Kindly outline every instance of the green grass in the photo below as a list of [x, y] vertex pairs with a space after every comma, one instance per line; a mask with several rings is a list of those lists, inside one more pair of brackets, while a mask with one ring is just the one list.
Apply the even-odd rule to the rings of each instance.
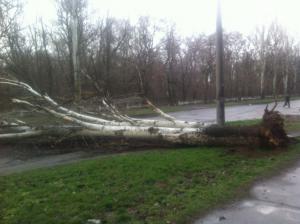
[[[272, 97], [268, 97], [264, 99], [251, 99], [240, 101], [230, 101], [226, 103], [226, 106], [243, 105], [252, 104], [265, 104], [272, 103], [274, 102], [274, 98]], [[300, 98], [299, 96], [295, 96], [290, 99], [292, 100], [299, 100]], [[281, 97], [278, 97], [277, 101], [284, 101], [283, 96], [279, 96]]]
[[101, 219], [103, 223], [185, 223], [190, 222], [192, 218], [220, 204], [241, 194], [248, 185], [256, 179], [288, 162], [300, 153], [300, 145], [298, 144], [279, 154], [268, 151], [255, 150], [255, 156], [251, 157], [219, 148], [193, 148], [163, 151], [152, 151], [119, 155], [52, 168], [32, 171], [0, 178], [0, 223], [9, 224], [78, 224], [86, 223], [88, 219]]
[[285, 123], [285, 127], [288, 132], [299, 132], [300, 130], [300, 120], [287, 120]]
[[242, 126], [255, 125], [260, 123], [261, 121], [261, 119], [251, 119], [249, 120], [244, 120], [234, 121], [226, 122], [226, 125], [237, 126]]
[[[296, 132], [300, 132], [300, 120], [294, 119], [291, 120], [287, 119], [285, 121], [285, 130], [289, 133]], [[250, 120], [246, 120], [236, 121], [226, 122], [227, 125], [238, 126], [255, 125], [260, 123], [261, 121], [261, 119], [254, 119]]]

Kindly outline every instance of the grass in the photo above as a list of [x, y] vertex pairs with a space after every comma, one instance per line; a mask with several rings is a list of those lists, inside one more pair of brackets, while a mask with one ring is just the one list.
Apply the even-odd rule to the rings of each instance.
[[[298, 119], [287, 119], [289, 118], [285, 119], [285, 129], [287, 132], [288, 133], [296, 132], [300, 132], [300, 120]], [[254, 125], [259, 124], [260, 121], [261, 123], [261, 119], [253, 119], [252, 120], [248, 120], [234, 121], [228, 122], [225, 124], [229, 125], [236, 126], [250, 125]]]
[[291, 120], [286, 120], [285, 123], [286, 130], [289, 132], [299, 132], [300, 130], [300, 120], [296, 119], [297, 120], [293, 119]]
[[255, 150], [255, 156], [251, 157], [219, 148], [192, 148], [175, 150], [143, 152], [112, 156], [100, 159], [81, 162], [74, 164], [22, 173], [0, 178], [0, 224], [78, 224], [87, 223], [87, 219], [99, 219], [104, 223], [189, 223], [193, 218], [227, 200], [233, 198], [253, 181], [265, 174], [285, 164], [300, 153], [300, 144], [293, 146], [288, 150], [277, 153], [272, 153], [268, 151]]
[[255, 125], [260, 123], [261, 121], [261, 119], [251, 119], [249, 120], [244, 120], [234, 121], [226, 122], [226, 125], [237, 126], [242, 126]]
[[[241, 105], [252, 104], [265, 104], [272, 103], [274, 102], [274, 98], [272, 97], [267, 97], [264, 99], [250, 99], [244, 100], [237, 102], [239, 101], [231, 101], [226, 103], [227, 106]], [[290, 99], [293, 100], [299, 100], [300, 98], [299, 96], [294, 96]], [[284, 101], [283, 96], [278, 96], [277, 100], [280, 101]]]

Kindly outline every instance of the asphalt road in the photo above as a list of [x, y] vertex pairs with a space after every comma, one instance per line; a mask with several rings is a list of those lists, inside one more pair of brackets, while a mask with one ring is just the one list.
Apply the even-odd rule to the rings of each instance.
[[[225, 107], [225, 117], [226, 121], [233, 121], [242, 120], [262, 118], [266, 104], [257, 104], [255, 105], [243, 105], [231, 106]], [[211, 122], [216, 122], [216, 108], [201, 108], [197, 109], [196, 107], [192, 110], [188, 111], [174, 112], [169, 114], [178, 119], [188, 121]], [[279, 102], [276, 109], [283, 114], [296, 114], [300, 115], [300, 100], [291, 101], [291, 108], [283, 107], [283, 102]], [[273, 103], [268, 106], [272, 109]]]

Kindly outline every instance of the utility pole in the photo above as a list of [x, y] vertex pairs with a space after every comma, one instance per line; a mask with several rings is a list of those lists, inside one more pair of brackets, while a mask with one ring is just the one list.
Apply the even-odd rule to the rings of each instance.
[[225, 123], [225, 119], [224, 90], [224, 73], [223, 50], [224, 52], [223, 45], [223, 32], [222, 28], [221, 7], [221, 0], [217, 0], [217, 10], [216, 31], [216, 94], [217, 108], [217, 112], [216, 116], [218, 125], [223, 126]]
[[78, 1], [76, 0], [72, 0], [72, 16], [71, 14], [72, 19], [71, 23], [72, 37], [72, 57], [73, 69], [74, 89], [74, 98], [75, 102], [79, 102], [81, 99], [81, 80], [79, 70], [79, 65], [78, 46], [78, 22], [77, 5]]

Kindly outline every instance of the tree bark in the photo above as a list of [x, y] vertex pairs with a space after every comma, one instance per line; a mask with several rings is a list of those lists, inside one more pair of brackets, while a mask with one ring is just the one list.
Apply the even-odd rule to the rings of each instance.
[[144, 141], [146, 140], [158, 144], [173, 146], [175, 145], [196, 146], [258, 146], [277, 147], [284, 146], [289, 142], [283, 126], [283, 119], [279, 113], [274, 111], [275, 107], [269, 111], [267, 107], [260, 125], [241, 127], [222, 126], [202, 124], [194, 122], [179, 121], [163, 112], [157, 108], [157, 113], [161, 115], [166, 121], [134, 119], [120, 113], [117, 109], [112, 106], [107, 105], [114, 117], [120, 121], [110, 121], [105, 119], [79, 113], [61, 106], [47, 95], [42, 95], [26, 84], [18, 81], [0, 78], [0, 84], [22, 88], [35, 97], [30, 101], [17, 99], [13, 99], [13, 103], [19, 104], [42, 111], [47, 115], [55, 117], [65, 122], [58, 125], [41, 124], [37, 127], [33, 127], [29, 124], [21, 129], [17, 127], [13, 130], [8, 128], [7, 122], [0, 122], [0, 142], [11, 141], [15, 142], [15, 140], [33, 138], [39, 141], [59, 141], [61, 138], [72, 141], [77, 138], [87, 137], [91, 138], [121, 139], [126, 142]]
[[260, 95], [261, 99], [264, 99], [265, 97], [265, 87], [264, 89], [265, 83], [265, 71], [266, 63], [264, 58], [262, 59], [263, 61], [261, 67], [260, 82]]
[[71, 125], [65, 126], [46, 126], [35, 128], [25, 129], [25, 131], [14, 133], [8, 133], [0, 134], [0, 142], [14, 142], [20, 139], [24, 140], [33, 138], [40, 142], [54, 141], [63, 138], [72, 141], [79, 138], [96, 138], [116, 139], [133, 143], [137, 141], [151, 141], [156, 145], [160, 142], [161, 145], [167, 145], [172, 146], [176, 145], [193, 146], [240, 146], [263, 147], [281, 147], [286, 146], [288, 142], [288, 138], [283, 128], [283, 121], [280, 115], [276, 112], [266, 112], [263, 119], [262, 123], [258, 125], [248, 126], [222, 126], [214, 125], [204, 128], [184, 128], [147, 127], [127, 126], [109, 126], [85, 123], [74, 119], [70, 119]]

